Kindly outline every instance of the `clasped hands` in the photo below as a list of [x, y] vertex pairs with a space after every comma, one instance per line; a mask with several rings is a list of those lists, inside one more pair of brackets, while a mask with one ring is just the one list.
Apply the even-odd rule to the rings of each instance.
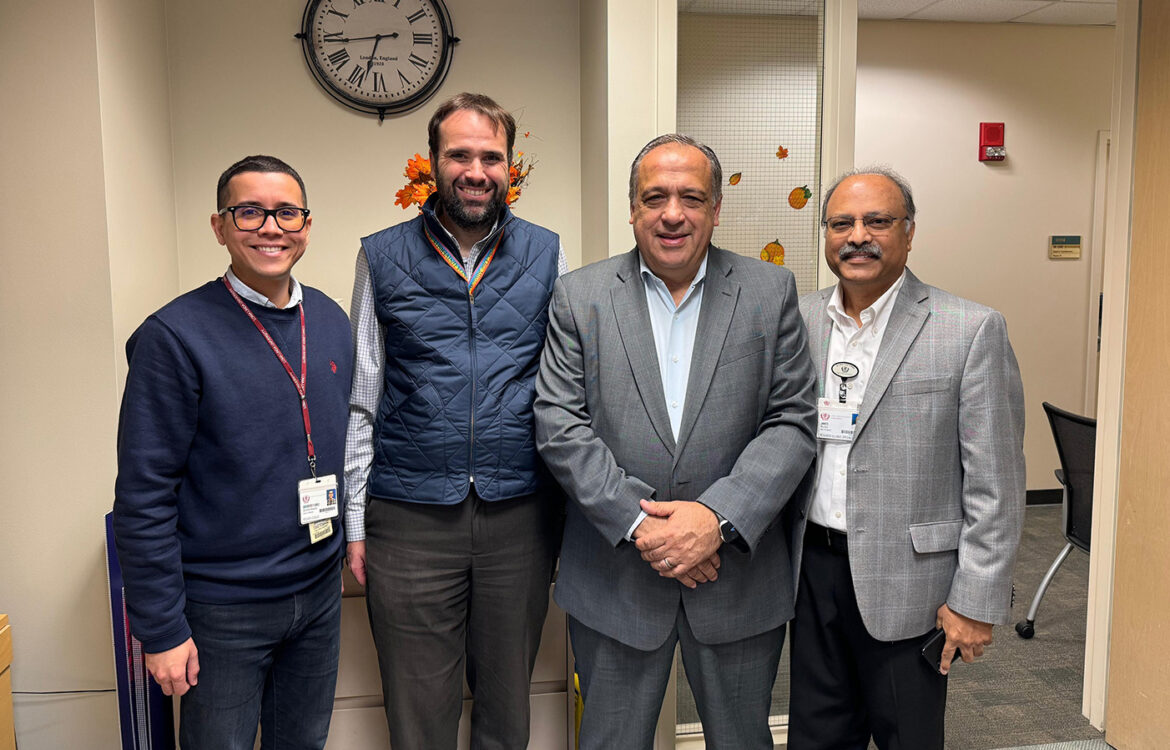
[[713, 511], [699, 502], [689, 501], [656, 502], [642, 499], [640, 503], [642, 509], [647, 515], [632, 534], [642, 557], [660, 576], [675, 579], [689, 588], [696, 588], [699, 584], [716, 580], [721, 563], [717, 551], [722, 542], [718, 520]]

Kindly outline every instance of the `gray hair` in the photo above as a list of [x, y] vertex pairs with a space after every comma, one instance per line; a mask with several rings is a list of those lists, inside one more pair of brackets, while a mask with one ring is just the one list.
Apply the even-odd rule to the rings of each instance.
[[693, 147], [700, 151], [707, 159], [710, 167], [711, 177], [711, 186], [710, 191], [712, 204], [718, 203], [722, 194], [722, 170], [719, 160], [712, 149], [687, 135], [674, 133], [658, 136], [644, 146], [633, 161], [631, 168], [629, 182], [629, 197], [630, 205], [634, 206], [637, 189], [637, 177], [640, 166], [645, 156], [657, 147], [673, 143]]
[[851, 169], [838, 176], [831, 184], [825, 192], [821, 208], [821, 221], [823, 225], [827, 220], [827, 206], [834, 192], [843, 181], [851, 177], [866, 175], [875, 175], [885, 177], [894, 183], [901, 192], [908, 221], [913, 224], [916, 214], [916, 209], [910, 186], [907, 180], [888, 166], [882, 165], [872, 165], [863, 167]]

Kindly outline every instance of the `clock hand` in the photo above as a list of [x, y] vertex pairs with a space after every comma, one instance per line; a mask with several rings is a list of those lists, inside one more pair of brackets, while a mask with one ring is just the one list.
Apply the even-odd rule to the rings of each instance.
[[377, 33], [374, 37], [374, 43], [366, 68], [366, 75], [368, 75], [375, 57], [378, 46], [383, 36]]
[[322, 40], [326, 42], [347, 43], [355, 41], [364, 41], [379, 38], [396, 38], [400, 35], [396, 32], [388, 34], [371, 35], [358, 37], [352, 37], [348, 38], [344, 37], [329, 37]]

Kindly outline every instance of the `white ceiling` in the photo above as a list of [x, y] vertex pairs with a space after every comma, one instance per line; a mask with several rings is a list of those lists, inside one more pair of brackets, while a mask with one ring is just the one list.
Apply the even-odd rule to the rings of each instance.
[[863, 19], [901, 19], [995, 23], [1009, 22], [1072, 25], [1114, 25], [1116, 17], [1116, 0], [858, 0], [859, 17]]
[[[893, 19], [995, 23], [1006, 22], [1069, 25], [1115, 25], [1117, 0], [858, 0], [858, 14], [861, 19]], [[810, 15], [816, 12], [822, 0], [679, 0], [679, 12], [696, 13], [771, 15]]]

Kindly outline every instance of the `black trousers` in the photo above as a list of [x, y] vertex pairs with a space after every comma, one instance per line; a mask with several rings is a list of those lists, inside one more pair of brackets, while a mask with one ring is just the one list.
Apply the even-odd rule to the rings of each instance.
[[843, 535], [828, 545], [824, 528], [812, 527], [805, 540], [795, 618], [791, 626], [791, 678], [788, 739], [788, 750], [866, 750], [871, 736], [880, 750], [943, 750], [947, 678], [931, 668], [921, 656], [921, 645], [928, 635], [888, 643], [873, 638], [866, 629], [858, 608]]
[[488, 503], [473, 492], [455, 507], [370, 499], [367, 509], [367, 603], [378, 657], [391, 742], [394, 750], [455, 750], [465, 677], [472, 693], [471, 747], [476, 750], [524, 749], [529, 737], [529, 685], [547, 609], [553, 559], [559, 542], [555, 529], [560, 507], [552, 496], [535, 495]]

